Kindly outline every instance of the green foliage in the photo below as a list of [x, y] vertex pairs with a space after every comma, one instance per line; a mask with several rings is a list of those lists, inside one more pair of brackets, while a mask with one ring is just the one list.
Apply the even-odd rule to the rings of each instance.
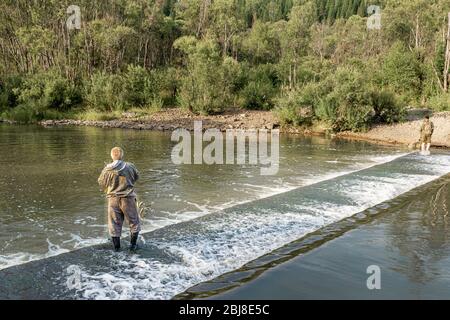
[[423, 74], [418, 54], [413, 52], [406, 48], [404, 44], [400, 42], [396, 42], [391, 48], [384, 60], [383, 66], [384, 82], [396, 92], [400, 94], [406, 94], [410, 96], [412, 101], [418, 98], [421, 92], [421, 87]]
[[450, 111], [450, 94], [442, 94], [444, 95], [440, 95], [432, 97], [429, 101], [427, 105], [432, 109], [438, 111]]
[[1, 119], [2, 118], [20, 123], [34, 123], [45, 119], [56, 120], [64, 119], [69, 114], [63, 113], [57, 110], [47, 109], [37, 109], [37, 108], [24, 105], [21, 105], [17, 107], [6, 111], [1, 115]]
[[[173, 46], [185, 54], [187, 59], [187, 70], [182, 78], [178, 98], [179, 102], [182, 107], [190, 110], [196, 113], [209, 114], [221, 112], [225, 108], [232, 103], [231, 90], [231, 86], [232, 82], [227, 68], [219, 53], [218, 47], [214, 41], [208, 39], [202, 40], [198, 40], [193, 37], [184, 37], [177, 40]], [[228, 60], [227, 64], [231, 63]]]
[[[366, 16], [367, 4], [365, 0], [315, 0], [317, 7], [317, 14], [319, 21], [333, 22], [337, 19], [343, 18], [346, 19], [353, 15], [357, 15]], [[369, 4], [376, 4], [374, 0]]]
[[[119, 116], [124, 109], [143, 116], [165, 107], [180, 106], [196, 113], [208, 114], [221, 112], [230, 107], [263, 110], [271, 110], [276, 106], [276, 112], [285, 123], [304, 124], [310, 120], [303, 112], [309, 110], [315, 118], [329, 123], [336, 130], [365, 130], [374, 122], [392, 122], [401, 120], [404, 105], [430, 106], [437, 110], [448, 110], [448, 96], [444, 89], [445, 39], [448, 0], [397, 0], [393, 1], [341, 0], [178, 0], [151, 1], [141, 0], [107, 0], [101, 1], [79, 0], [83, 21], [81, 30], [65, 30], [67, 2], [50, 1], [44, 5], [38, 0], [0, 1], [0, 111], [7, 116], [24, 122], [66, 116], [75, 110], [86, 110], [79, 116], [85, 119], [109, 119], [110, 115]], [[383, 7], [382, 30], [367, 30], [368, 4]]]
[[254, 68], [247, 66], [245, 71], [247, 75], [245, 81], [246, 83], [240, 93], [242, 106], [247, 109], [260, 110], [269, 110], [273, 108], [274, 104], [274, 99], [278, 92], [279, 80], [275, 66], [268, 64], [260, 65]]
[[335, 131], [343, 131], [347, 130], [354, 131], [365, 131], [370, 128], [370, 125], [375, 122], [392, 123], [397, 122], [402, 120], [404, 113], [404, 106], [398, 101], [393, 93], [386, 91], [380, 91], [370, 87], [370, 83], [366, 76], [353, 70], [342, 69], [338, 71], [336, 78], [336, 83], [332, 93], [327, 98], [329, 106], [333, 106], [335, 113], [332, 117], [332, 126]]
[[93, 109], [89, 109], [76, 114], [74, 119], [85, 121], [108, 121], [118, 119], [121, 117], [122, 112], [117, 110], [115, 111], [100, 111]]
[[280, 46], [279, 36], [272, 24], [256, 20], [248, 34], [242, 41], [242, 49], [247, 60], [254, 64], [271, 63], [276, 63], [279, 58]]
[[[162, 100], [162, 107], [171, 107], [176, 106], [177, 102], [177, 92], [180, 85], [181, 71], [178, 69], [172, 67], [168, 68], [163, 68], [156, 70], [152, 71], [154, 78], [158, 80], [153, 90], [155, 94], [155, 101]], [[152, 105], [154, 102], [152, 100]]]
[[119, 75], [108, 74], [100, 72], [94, 74], [90, 80], [85, 85], [85, 100], [88, 107], [102, 111], [108, 111], [124, 109], [126, 104], [122, 98], [123, 94], [123, 83], [124, 85], [123, 77]]
[[63, 112], [79, 104], [81, 100], [80, 94], [75, 86], [57, 72], [53, 72], [38, 73], [25, 78], [20, 88], [15, 89], [15, 92], [18, 96], [18, 103], [21, 105], [27, 106], [33, 109], [38, 113], [47, 109], [51, 109]]
[[293, 90], [295, 91], [290, 91], [276, 99], [276, 106], [275, 112], [280, 120], [282, 124], [295, 125], [295, 126], [312, 124], [311, 123], [314, 115], [313, 111], [315, 100], [316, 100], [309, 90]]
[[157, 71], [150, 72], [139, 66], [129, 65], [127, 71], [123, 76], [123, 91], [122, 100], [123, 104], [127, 109], [131, 107], [143, 107], [150, 106], [156, 102], [154, 101], [161, 101], [159, 94], [163, 84], [161, 74], [156, 72]]
[[393, 93], [385, 91], [379, 91], [371, 87], [371, 78], [362, 71], [354, 67], [338, 68], [335, 73], [320, 82], [310, 82], [299, 91], [295, 91], [289, 95], [278, 100], [279, 107], [277, 111], [283, 122], [294, 124], [302, 123], [302, 119], [298, 115], [298, 110], [312, 110], [315, 118], [319, 120], [329, 122], [334, 131], [363, 131], [368, 129], [373, 122], [381, 122], [392, 123], [401, 120], [404, 113], [404, 109]]
[[371, 104], [374, 110], [374, 116], [373, 120], [376, 122], [386, 123], [391, 124], [403, 120], [405, 114], [405, 110], [404, 106], [396, 97], [392, 92], [388, 91], [371, 91]]
[[81, 103], [81, 94], [75, 85], [55, 71], [41, 72], [29, 76], [23, 79], [16, 77], [9, 78], [4, 82], [0, 96], [1, 108], [6, 111], [3, 116], [8, 119], [20, 122], [33, 122], [45, 119], [59, 119], [63, 117], [63, 113], [68, 111]]
[[16, 89], [21, 88], [22, 82], [22, 78], [19, 76], [7, 76], [0, 80], [0, 112], [4, 111], [17, 106], [18, 102], [18, 95], [20, 91]]
[[437, 73], [438, 71], [438, 74], [443, 74], [444, 70], [445, 60], [445, 51], [446, 43], [442, 41], [438, 43], [435, 55], [434, 56], [434, 66]]
[[242, 90], [241, 94], [243, 98], [243, 107], [247, 109], [260, 110], [268, 110], [272, 109], [273, 105], [272, 97], [275, 95], [275, 91], [272, 85], [266, 81], [258, 80], [249, 82], [246, 87]]
[[341, 68], [327, 81], [334, 81], [333, 91], [330, 94], [329, 100], [336, 101], [337, 105], [334, 117], [333, 128], [336, 131], [343, 131], [347, 130], [356, 131], [363, 131], [368, 129], [373, 115], [373, 110], [370, 99], [370, 92], [368, 91], [367, 80], [366, 76], [357, 70], [348, 68]]

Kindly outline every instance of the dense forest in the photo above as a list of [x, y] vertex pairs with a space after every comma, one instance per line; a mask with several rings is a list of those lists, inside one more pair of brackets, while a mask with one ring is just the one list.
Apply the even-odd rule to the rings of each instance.
[[[127, 109], [145, 113], [171, 107], [185, 108], [195, 113], [212, 114], [231, 108], [273, 110], [284, 124], [302, 125], [317, 120], [329, 123], [334, 130], [365, 130], [374, 122], [392, 122], [401, 120], [406, 106], [428, 107], [438, 110], [449, 110], [447, 41], [449, 0], [131, 0], [2, 0], [0, 6], [0, 117], [24, 122], [71, 117], [83, 119], [107, 119], [118, 117]], [[380, 6], [380, 28], [368, 28], [368, 19], [374, 19], [371, 4]], [[77, 27], [77, 13], [71, 5], [80, 7], [80, 23]]]

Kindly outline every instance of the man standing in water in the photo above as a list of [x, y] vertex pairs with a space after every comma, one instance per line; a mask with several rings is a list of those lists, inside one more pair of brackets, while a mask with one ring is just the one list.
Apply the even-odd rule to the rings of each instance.
[[431, 138], [433, 134], [434, 130], [434, 126], [433, 122], [430, 121], [430, 117], [427, 115], [425, 118], [420, 130], [421, 136], [421, 150], [422, 154], [430, 155]]
[[108, 202], [108, 225], [109, 233], [112, 238], [115, 251], [120, 251], [120, 240], [124, 218], [129, 224], [131, 233], [130, 244], [130, 250], [136, 250], [138, 237], [140, 230], [140, 222], [136, 199], [136, 194], [134, 188], [135, 183], [139, 178], [139, 173], [134, 165], [123, 161], [124, 152], [120, 147], [116, 147], [111, 150], [111, 157], [113, 161], [104, 168], [98, 180], [99, 184], [107, 196]]

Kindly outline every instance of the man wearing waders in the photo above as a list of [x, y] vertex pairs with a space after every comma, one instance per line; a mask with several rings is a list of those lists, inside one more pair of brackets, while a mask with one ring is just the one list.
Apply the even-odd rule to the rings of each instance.
[[124, 153], [121, 148], [116, 147], [111, 150], [111, 157], [113, 161], [104, 168], [98, 180], [98, 183], [106, 194], [108, 201], [108, 225], [109, 233], [112, 239], [115, 251], [120, 251], [120, 240], [124, 218], [129, 224], [131, 233], [130, 240], [130, 250], [136, 250], [138, 237], [140, 230], [140, 222], [136, 199], [136, 194], [134, 188], [135, 183], [139, 178], [139, 174], [136, 168], [132, 163], [123, 162]]
[[430, 155], [431, 138], [433, 134], [434, 130], [434, 125], [432, 121], [431, 123], [429, 116], [426, 116], [420, 130], [421, 136], [421, 150], [422, 154]]

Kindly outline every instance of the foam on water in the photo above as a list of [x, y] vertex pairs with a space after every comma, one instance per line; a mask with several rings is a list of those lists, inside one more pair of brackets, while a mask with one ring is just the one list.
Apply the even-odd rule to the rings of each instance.
[[[174, 212], [166, 212], [164, 216], [157, 217], [151, 216], [143, 221], [143, 232], [149, 232], [172, 225], [188, 221], [229, 208], [250, 202], [258, 199], [262, 199], [285, 193], [296, 189], [300, 187], [311, 185], [370, 168], [377, 165], [390, 162], [396, 159], [407, 155], [407, 153], [395, 153], [383, 156], [362, 156], [354, 159], [354, 163], [345, 170], [338, 171], [327, 174], [310, 177], [300, 176], [292, 182], [284, 182], [281, 178], [276, 185], [262, 185], [243, 183], [236, 183], [235, 186], [236, 191], [247, 193], [249, 197], [244, 201], [229, 201], [221, 204], [205, 205], [198, 204], [188, 201], [183, 201], [189, 206], [195, 208], [195, 210], [185, 210]], [[68, 239], [64, 240], [59, 244], [51, 248], [45, 253], [34, 253], [22, 252], [10, 254], [0, 255], [0, 270], [13, 266], [58, 255], [66, 252], [101, 243], [105, 243], [105, 237], [95, 238], [84, 238], [80, 235], [68, 234]], [[84, 217], [86, 218], [74, 220], [74, 224], [86, 224], [87, 220], [96, 219], [91, 217]], [[93, 225], [89, 223], [90, 227], [105, 227], [97, 224]], [[170, 173], [167, 169], [165, 172]]]
[[202, 230], [197, 232], [183, 230], [181, 234], [163, 239], [152, 239], [152, 245], [163, 251], [173, 258], [170, 262], [160, 261], [155, 258], [143, 258], [138, 255], [128, 256], [123, 254], [111, 255], [112, 265], [121, 266], [107, 272], [92, 272], [82, 267], [80, 287], [77, 293], [79, 298], [90, 299], [168, 299], [194, 285], [238, 268], [248, 262], [257, 258], [324, 226], [355, 214], [375, 205], [396, 197], [419, 186], [431, 181], [449, 172], [450, 158], [444, 155], [437, 155], [428, 159], [416, 158], [418, 167], [426, 167], [428, 174], [414, 172], [414, 165], [410, 168], [411, 174], [394, 173], [384, 177], [355, 175], [331, 182], [335, 193], [347, 200], [344, 204], [311, 199], [291, 201], [295, 204], [286, 203], [278, 210], [246, 207], [245, 213], [231, 209], [222, 215], [191, 221], [193, 230]]
[[35, 260], [42, 259], [58, 255], [69, 252], [69, 250], [62, 248], [58, 245], [51, 243], [49, 239], [47, 239], [48, 246], [48, 250], [46, 254], [35, 254], [24, 252], [18, 252], [13, 254], [5, 255], [0, 255], [0, 270], [6, 268], [16, 265], [23, 264]]
[[237, 190], [241, 192], [248, 192], [250, 195], [248, 199], [244, 201], [231, 201], [217, 205], [201, 205], [187, 201], [185, 202], [199, 210], [194, 211], [190, 211], [166, 212], [166, 216], [155, 219], [152, 217], [144, 221], [143, 232], [149, 232], [175, 224], [185, 222], [191, 220], [226, 209], [254, 201], [254, 200], [267, 198], [294, 190], [300, 187], [306, 186], [332, 179], [362, 170], [367, 169], [380, 164], [390, 162], [406, 155], [409, 153], [397, 153], [392, 155], [363, 157], [356, 159], [354, 164], [346, 170], [331, 173], [320, 176], [315, 176], [312, 178], [300, 177], [296, 183], [284, 183], [280, 181], [279, 185], [265, 186], [267, 185], [256, 185], [245, 183], [237, 184]]

